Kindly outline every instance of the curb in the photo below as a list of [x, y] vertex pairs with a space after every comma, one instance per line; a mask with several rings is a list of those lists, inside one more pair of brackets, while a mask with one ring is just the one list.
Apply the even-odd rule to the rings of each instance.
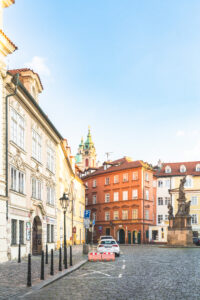
[[56, 281], [73, 272], [74, 271], [75, 271], [88, 262], [88, 259], [85, 259], [70, 268], [71, 269], [64, 270], [60, 272], [51, 278], [48, 279], [43, 282], [40, 283], [32, 287], [30, 291], [20, 296], [17, 296], [19, 297], [14, 299], [21, 299], [49, 285]]

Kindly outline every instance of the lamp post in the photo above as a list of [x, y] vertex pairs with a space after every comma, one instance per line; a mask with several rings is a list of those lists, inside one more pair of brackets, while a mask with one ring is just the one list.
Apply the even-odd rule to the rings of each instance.
[[64, 266], [66, 270], [67, 268], [67, 257], [66, 240], [66, 214], [67, 208], [69, 205], [69, 198], [66, 193], [63, 193], [63, 196], [59, 199], [61, 204], [62, 210], [63, 208], [64, 218]]

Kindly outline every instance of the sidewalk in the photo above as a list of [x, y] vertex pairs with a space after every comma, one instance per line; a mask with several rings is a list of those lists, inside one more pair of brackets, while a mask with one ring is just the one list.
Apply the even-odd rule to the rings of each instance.
[[[59, 263], [59, 251], [54, 251], [54, 276], [50, 276], [50, 252], [49, 255], [49, 263], [45, 265], [45, 280], [40, 281], [41, 260], [41, 256], [32, 256], [31, 272], [32, 274], [32, 287], [30, 288], [26, 287], [27, 279], [27, 264], [28, 260], [27, 257], [22, 259], [22, 263], [17, 263], [17, 261], [11, 261], [4, 263], [0, 264], [0, 299], [14, 299], [18, 296], [22, 295], [28, 292], [33, 288], [38, 285], [45, 282], [46, 280], [48, 281], [59, 276], [58, 272], [62, 275], [62, 272], [58, 271]], [[72, 247], [73, 261], [73, 267], [69, 267], [69, 246], [67, 249], [68, 269], [75, 267], [75, 265], [79, 266], [79, 263], [83, 262], [87, 259], [87, 255], [82, 255], [82, 245], [75, 245]], [[64, 267], [62, 264], [63, 268], [64, 273]]]

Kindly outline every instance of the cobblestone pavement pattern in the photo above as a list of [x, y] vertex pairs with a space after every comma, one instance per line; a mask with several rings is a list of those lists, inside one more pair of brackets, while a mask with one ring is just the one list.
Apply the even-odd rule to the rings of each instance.
[[[26, 287], [27, 279], [27, 264], [28, 258], [23, 258], [21, 263], [17, 263], [17, 261], [11, 261], [4, 263], [0, 264], [0, 299], [16, 299], [17, 295], [20, 295], [29, 291], [31, 289]], [[40, 282], [41, 256], [32, 256], [32, 286]], [[83, 260], [86, 256], [82, 256], [82, 245], [73, 246], [73, 265]], [[58, 251], [54, 251], [54, 274], [58, 273], [59, 260]], [[50, 252], [49, 255], [49, 263], [45, 265], [45, 279], [52, 277], [50, 274]], [[69, 247], [68, 249], [68, 268], [69, 266]]]
[[94, 299], [98, 300], [109, 299], [132, 299], [136, 300], [163, 299], [200, 299], [200, 249], [189, 248], [181, 249], [162, 248], [151, 246], [121, 246], [122, 255], [113, 262], [89, 262], [76, 271], [35, 293], [24, 298], [29, 300], [40, 299], [68, 299], [73, 300]]

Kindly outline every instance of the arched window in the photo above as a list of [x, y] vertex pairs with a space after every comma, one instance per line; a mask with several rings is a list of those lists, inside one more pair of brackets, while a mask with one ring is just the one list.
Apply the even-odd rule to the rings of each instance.
[[197, 164], [196, 167], [196, 171], [199, 172], [200, 172], [200, 164]]
[[182, 173], [186, 172], [186, 167], [183, 165], [181, 165], [180, 168], [180, 172]]
[[170, 166], [166, 166], [165, 169], [165, 173], [171, 173], [171, 167]]
[[186, 178], [186, 182], [184, 186], [184, 187], [189, 188], [191, 188], [193, 185], [193, 181], [191, 177], [187, 176]]
[[85, 166], [88, 167], [89, 163], [88, 157], [85, 161]]

